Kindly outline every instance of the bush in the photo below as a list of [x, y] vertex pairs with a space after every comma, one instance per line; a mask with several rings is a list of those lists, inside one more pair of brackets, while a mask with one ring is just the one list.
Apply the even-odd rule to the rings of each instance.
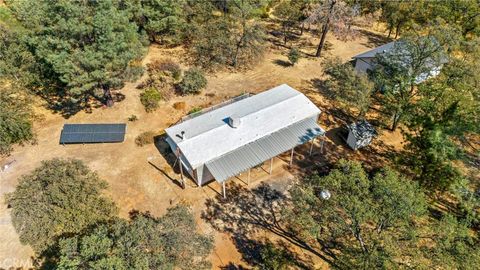
[[183, 95], [192, 94], [196, 94], [200, 93], [201, 89], [206, 87], [207, 83], [207, 81], [205, 77], [203, 72], [199, 69], [195, 68], [192, 68], [187, 71], [186, 71], [183, 79], [179, 85], [180, 90]]
[[140, 98], [141, 102], [144, 106], [146, 111], [149, 112], [155, 111], [159, 106], [159, 102], [162, 100], [162, 96], [158, 90], [152, 87], [147, 89], [142, 93], [140, 94]]
[[133, 122], [137, 121], [138, 119], [138, 117], [136, 115], [132, 114], [129, 118], [128, 116], [128, 121]]
[[173, 108], [177, 110], [185, 110], [187, 105], [184, 101], [180, 101], [182, 102], [176, 102], [173, 104]]
[[54, 159], [47, 161], [43, 161], [40, 167], [36, 169], [30, 174], [22, 176], [14, 192], [6, 195], [6, 202], [12, 209], [12, 222], [20, 237], [22, 243], [31, 245], [36, 252], [40, 253], [46, 250], [56, 243], [59, 237], [78, 233], [90, 226], [110, 219], [116, 214], [117, 209], [111, 200], [102, 196], [102, 192], [107, 188], [107, 183], [99, 178], [97, 174], [91, 171], [82, 161], [73, 159], [69, 160]]
[[293, 48], [289, 51], [288, 58], [289, 60], [293, 67], [296, 63], [297, 63], [300, 57], [300, 53], [298, 49], [297, 48]]
[[182, 71], [180, 66], [176, 63], [170, 59], [165, 59], [163, 60], [157, 60], [147, 65], [148, 71], [150, 74], [155, 73], [168, 72], [175, 80], [179, 80], [181, 76]]
[[155, 133], [151, 131], [147, 131], [142, 133], [135, 138], [135, 142], [137, 146], [143, 146], [145, 145], [154, 143], [154, 138], [156, 135]]
[[194, 114], [199, 112], [203, 110], [202, 109], [201, 107], [195, 107], [191, 109], [188, 113], [189, 114]]

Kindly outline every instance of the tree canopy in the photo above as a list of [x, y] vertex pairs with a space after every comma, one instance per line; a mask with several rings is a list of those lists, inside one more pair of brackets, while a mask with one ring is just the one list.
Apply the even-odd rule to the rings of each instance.
[[[292, 190], [291, 226], [307, 239], [312, 239], [341, 252], [336, 257], [335, 263], [342, 269], [352, 269], [357, 267], [364, 269], [389, 268], [396, 264], [397, 259], [410, 254], [402, 254], [403, 246], [411, 245], [416, 230], [415, 219], [426, 211], [426, 204], [423, 194], [417, 185], [413, 182], [403, 178], [397, 173], [387, 168], [377, 173], [371, 179], [367, 174], [359, 162], [341, 160], [327, 176], [322, 177], [315, 175], [305, 179], [303, 183]], [[323, 191], [331, 193], [331, 198], [325, 199], [321, 196]]]
[[265, 31], [263, 27], [256, 19], [259, 15], [258, 11], [263, 6], [262, 1], [252, 0], [234, 0], [230, 1], [226, 1], [224, 6], [219, 7], [208, 1], [200, 1], [191, 3], [189, 6], [192, 12], [199, 11], [191, 14], [189, 21], [191, 25], [190, 35], [193, 41], [193, 53], [198, 64], [205, 68], [211, 68], [219, 65], [224, 66], [242, 67], [247, 66], [257, 59], [263, 54], [265, 38]]
[[396, 129], [413, 105], [414, 99], [418, 94], [416, 90], [416, 85], [433, 76], [440, 69], [447, 58], [442, 45], [432, 36], [425, 36], [415, 35], [403, 37], [401, 41], [397, 41], [388, 52], [377, 54], [374, 61], [375, 66], [372, 76], [377, 88], [383, 92], [382, 101], [385, 110], [392, 115], [392, 130]]
[[145, 31], [150, 41], [164, 43], [177, 44], [181, 42], [183, 38], [182, 34], [186, 26], [186, 18], [183, 9], [186, 3], [184, 0], [150, 0], [146, 1], [128, 0], [121, 3], [131, 16], [130, 20], [138, 25], [140, 33], [141, 32]]
[[406, 178], [389, 168], [384, 168], [374, 173], [367, 173], [359, 162], [340, 160], [326, 176], [313, 175], [304, 179], [290, 190], [292, 204], [285, 212], [285, 216], [281, 220], [286, 222], [293, 232], [307, 243], [316, 242], [325, 255], [332, 259], [332, 267], [336, 269], [430, 269], [434, 266], [438, 266], [442, 269], [474, 269], [480, 259], [477, 247], [479, 242], [468, 228], [467, 224], [448, 214], [444, 214], [439, 220], [428, 218], [426, 195], [416, 182]]
[[71, 237], [61, 238], [59, 246], [59, 258], [57, 269], [210, 269], [211, 265], [206, 259], [212, 248], [213, 244], [211, 239], [196, 232], [196, 225], [193, 216], [185, 206], [176, 206], [169, 209], [166, 215], [156, 218], [146, 213], [135, 213], [129, 221], [118, 219], [110, 223], [99, 225], [89, 232]]
[[97, 98], [110, 106], [113, 100], [110, 90], [121, 87], [123, 83], [139, 72], [141, 68], [134, 62], [143, 55], [143, 47], [135, 24], [130, 23], [127, 11], [121, 8], [118, 1], [35, 1], [31, 2], [12, 0], [7, 3], [23, 27], [30, 30], [27, 36], [27, 43], [37, 61], [42, 66], [39, 70], [43, 76], [52, 80], [49, 85], [43, 85], [39, 90], [44, 92], [55, 90], [59, 104], [75, 108], [87, 105], [91, 97]]
[[34, 134], [32, 128], [33, 115], [31, 111], [30, 99], [27, 93], [19, 89], [20, 87], [15, 84], [10, 84], [1, 80], [0, 81], [0, 156], [10, 154], [13, 145], [19, 143], [23, 143], [31, 141], [34, 142]]
[[336, 99], [358, 110], [358, 114], [360, 118], [364, 117], [368, 111], [372, 101], [372, 96], [374, 89], [374, 85], [365, 74], [358, 73], [350, 63], [343, 63], [338, 57], [327, 61], [325, 65], [324, 73], [329, 76], [325, 84], [328, 89], [334, 97]]
[[37, 253], [41, 253], [52, 247], [60, 237], [78, 233], [92, 225], [111, 219], [116, 214], [117, 210], [113, 202], [100, 194], [107, 187], [107, 183], [99, 178], [97, 174], [91, 171], [79, 160], [71, 160], [53, 159], [42, 162], [41, 166], [29, 174], [22, 177], [14, 192], [7, 195], [6, 201], [12, 209], [12, 222], [20, 237], [22, 243], [31, 245]]

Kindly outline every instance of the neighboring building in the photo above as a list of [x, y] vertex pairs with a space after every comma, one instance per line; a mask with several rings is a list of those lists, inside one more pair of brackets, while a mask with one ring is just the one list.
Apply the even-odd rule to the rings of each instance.
[[[355, 56], [353, 58], [355, 61], [355, 70], [361, 73], [365, 73], [370, 70], [373, 70], [375, 66], [375, 58], [378, 54], [387, 53], [391, 51], [396, 46], [401, 46], [402, 42], [400, 39], [400, 41], [396, 41], [385, 44], [371, 50]], [[419, 75], [416, 79], [415, 83], [419, 84], [430, 78], [435, 77], [439, 75], [444, 63], [446, 63], [446, 59], [439, 64], [439, 65], [430, 59], [430, 63], [426, 62], [430, 67], [430, 72], [425, 73]], [[408, 55], [406, 58], [408, 59]]]
[[365, 120], [361, 120], [348, 126], [348, 131], [349, 131], [347, 139], [347, 143], [352, 149], [356, 150], [362, 147], [369, 145], [374, 137], [377, 136], [377, 132], [373, 126]]
[[353, 58], [355, 61], [355, 70], [358, 72], [366, 73], [368, 70], [372, 70], [374, 65], [374, 60], [377, 54], [380, 53], [385, 53], [389, 51], [393, 48], [395, 42], [392, 42], [388, 43], [378, 47], [371, 50], [355, 56]]
[[320, 111], [306, 96], [287, 85], [283, 84], [267, 91], [231, 102], [212, 110], [206, 109], [206, 112], [166, 129], [168, 143], [173, 151], [179, 158], [183, 166], [197, 183], [200, 186], [214, 179], [222, 184], [229, 178], [247, 170], [267, 160], [273, 161], [273, 157], [292, 149], [292, 156], [294, 147], [305, 143], [325, 134], [325, 132], [317, 123]]

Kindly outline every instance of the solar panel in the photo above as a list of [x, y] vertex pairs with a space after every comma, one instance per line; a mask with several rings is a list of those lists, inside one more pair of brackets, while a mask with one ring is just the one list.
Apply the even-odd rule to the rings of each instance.
[[60, 140], [60, 144], [87, 143], [100, 143], [119, 142], [123, 142], [124, 140], [126, 128], [126, 124], [65, 124], [61, 133]]

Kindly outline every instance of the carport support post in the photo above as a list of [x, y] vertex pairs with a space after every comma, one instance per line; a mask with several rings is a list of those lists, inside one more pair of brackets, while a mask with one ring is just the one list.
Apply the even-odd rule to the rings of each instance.
[[293, 162], [293, 160], [294, 148], [291, 149], [290, 164], [289, 165], [291, 166]]
[[325, 140], [325, 138], [323, 135], [322, 139], [320, 152], [323, 153], [323, 149]]
[[273, 159], [274, 159], [272, 156], [270, 163], [270, 169], [269, 174], [272, 174], [273, 164]]
[[185, 188], [185, 184], [183, 172], [183, 168], [182, 163], [180, 159], [180, 156], [179, 158], [179, 163], [181, 178], [182, 186], [184, 190]]
[[223, 196], [225, 200], [226, 198], [226, 192], [225, 181], [222, 182], [223, 192]]
[[313, 154], [312, 153], [313, 147], [315, 140], [315, 138], [311, 140], [310, 150], [309, 151], [309, 155]]

